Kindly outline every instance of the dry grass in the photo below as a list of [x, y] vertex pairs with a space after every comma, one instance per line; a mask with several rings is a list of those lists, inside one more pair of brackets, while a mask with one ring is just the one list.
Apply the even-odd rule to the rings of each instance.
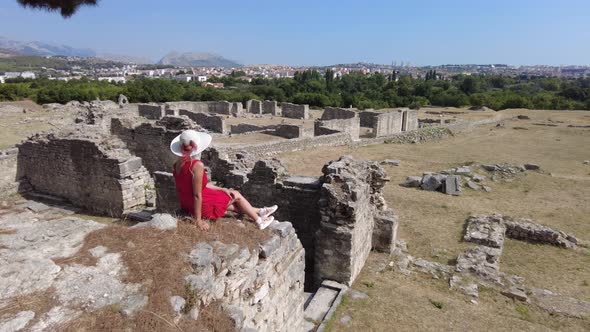
[[44, 291], [36, 292], [26, 295], [18, 296], [10, 300], [7, 304], [0, 308], [0, 317], [11, 317], [22, 311], [31, 311], [35, 312], [35, 317], [28, 325], [29, 327], [34, 325], [42, 316], [58, 304], [54, 296], [55, 291], [52, 287]]
[[238, 227], [235, 220], [221, 219], [211, 225], [209, 232], [201, 232], [194, 226], [187, 223], [179, 223], [178, 228], [172, 231], [161, 231], [153, 229], [130, 229], [124, 226], [115, 225], [90, 233], [87, 237], [81, 250], [73, 257], [55, 260], [58, 264], [80, 264], [91, 265], [96, 264], [96, 259], [89, 254], [88, 250], [100, 245], [108, 247], [109, 252], [120, 252], [128, 271], [123, 281], [129, 283], [142, 283], [149, 298], [148, 305], [129, 319], [123, 318], [116, 307], [108, 307], [93, 313], [88, 313], [64, 326], [66, 331], [120, 331], [124, 330], [151, 331], [232, 331], [232, 324], [228, 317], [223, 313], [218, 304], [213, 304], [202, 310], [200, 318], [197, 322], [185, 318], [175, 325], [172, 311], [168, 299], [175, 294], [188, 298], [184, 277], [192, 273], [192, 269], [186, 258], [192, 247], [197, 243], [203, 241], [211, 242], [216, 240], [225, 243], [233, 243], [252, 249], [258, 248], [259, 244], [269, 238], [270, 234], [268, 230], [260, 231], [252, 224], [246, 224], [246, 227]]
[[[400, 216], [399, 237], [407, 241], [410, 254], [445, 263], [453, 259], [469, 244], [462, 242], [464, 221], [471, 214], [496, 212], [516, 217], [527, 217], [547, 226], [570, 233], [584, 240], [590, 240], [590, 206], [587, 201], [590, 196], [590, 167], [582, 162], [590, 159], [590, 130], [583, 128], [567, 128], [569, 124], [580, 125], [590, 124], [590, 112], [508, 110], [503, 116], [508, 119], [523, 113], [531, 120], [505, 120], [505, 127], [485, 126], [441, 141], [407, 145], [384, 144], [351, 149], [343, 147], [288, 153], [280, 157], [292, 174], [319, 175], [323, 164], [347, 153], [357, 158], [376, 160], [401, 159], [400, 166], [384, 166], [392, 180], [384, 189], [385, 198]], [[588, 301], [590, 297], [590, 273], [590, 257], [581, 253], [545, 246], [539, 246], [508, 240], [500, 265], [502, 271], [525, 277], [527, 285], [545, 288]], [[493, 188], [491, 193], [472, 191], [466, 188], [461, 196], [457, 197], [398, 186], [409, 175], [420, 175], [426, 171], [438, 171], [465, 164], [470, 162], [523, 164], [531, 161], [540, 165], [545, 173], [527, 171], [510, 182], [485, 181]], [[556, 123], [558, 127], [540, 127], [532, 124], [540, 121]], [[384, 295], [379, 301], [392, 301], [389, 310], [396, 310], [394, 299], [389, 299]], [[477, 169], [478, 174], [487, 175], [484, 170]], [[529, 130], [514, 130], [515, 125]], [[364, 322], [370, 321], [368, 317], [360, 319]], [[394, 288], [393, 281], [387, 284]]]
[[45, 110], [39, 105], [31, 101], [21, 101], [17, 102], [0, 102], [0, 106], [7, 105], [11, 105], [24, 108], [28, 110], [27, 113], [20, 113], [0, 114], [0, 149], [8, 148], [13, 146], [34, 133], [47, 130], [54, 128], [48, 121], [53, 115], [52, 113]]
[[[442, 280], [434, 280], [427, 276], [418, 274], [407, 277], [391, 271], [375, 272], [375, 267], [387, 261], [388, 257], [383, 254], [371, 254], [366, 266], [351, 288], [368, 293], [369, 298], [357, 300], [348, 299], [338, 308], [327, 331], [503, 331], [549, 331], [553, 330], [586, 331], [590, 328], [590, 321], [550, 315], [533, 305], [528, 305], [513, 301], [493, 291], [480, 288], [480, 297], [477, 304], [470, 303], [468, 298], [454, 291], [450, 291], [446, 282]], [[350, 315], [353, 320], [347, 324], [340, 323], [340, 318], [345, 315]], [[434, 303], [439, 304], [441, 308], [436, 307]], [[366, 287], [371, 282], [373, 287]]]

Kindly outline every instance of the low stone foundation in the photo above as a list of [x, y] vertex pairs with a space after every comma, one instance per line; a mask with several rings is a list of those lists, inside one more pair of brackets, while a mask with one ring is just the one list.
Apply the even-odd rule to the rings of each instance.
[[277, 136], [283, 137], [288, 139], [301, 138], [309, 138], [315, 136], [312, 130], [308, 129], [301, 125], [282, 124], [277, 126], [273, 134]]

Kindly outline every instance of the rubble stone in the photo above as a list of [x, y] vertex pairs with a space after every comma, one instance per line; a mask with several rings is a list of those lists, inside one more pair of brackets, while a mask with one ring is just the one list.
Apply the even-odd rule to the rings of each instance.
[[506, 231], [506, 227], [503, 216], [498, 214], [488, 216], [484, 215], [474, 216], [470, 216], [467, 220], [467, 225], [464, 240], [466, 241], [480, 244], [494, 248], [502, 249]]
[[411, 176], [407, 177], [405, 182], [403, 185], [403, 186], [408, 187], [413, 187], [417, 188], [420, 187], [422, 181], [422, 177], [414, 176]]

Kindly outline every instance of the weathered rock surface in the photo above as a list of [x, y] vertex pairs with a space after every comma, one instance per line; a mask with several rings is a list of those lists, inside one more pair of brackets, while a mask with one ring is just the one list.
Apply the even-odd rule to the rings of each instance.
[[[96, 247], [90, 250], [91, 255], [98, 258], [97, 266], [89, 266], [73, 264], [60, 267], [51, 259], [71, 256], [80, 250], [86, 235], [105, 226], [93, 221], [70, 217], [39, 221], [44, 216], [28, 212], [6, 214], [0, 217], [0, 228], [14, 231], [14, 233], [3, 234], [0, 238], [0, 273], [0, 305], [7, 303], [14, 297], [52, 289], [57, 305], [48, 312], [40, 315], [34, 313], [39, 319], [30, 329], [34, 331], [54, 329], [59, 325], [76, 318], [85, 310], [93, 310], [112, 304], [116, 304], [132, 313], [148, 302], [141, 293], [141, 284], [127, 284], [120, 281], [126, 272], [119, 253], [107, 253], [105, 247]], [[20, 313], [9, 320], [14, 324], [32, 319], [30, 313]], [[143, 301], [129, 301], [138, 297]]]
[[479, 289], [478, 284], [467, 277], [456, 274], [449, 279], [449, 285], [451, 290], [455, 290], [460, 292], [468, 296], [477, 298], [479, 295]]
[[506, 228], [502, 215], [496, 214], [487, 216], [486, 215], [470, 216], [467, 221], [466, 231], [464, 237], [464, 241], [476, 243], [495, 248], [501, 249], [503, 245]]
[[37, 216], [29, 211], [16, 214], [7, 214], [0, 216], [0, 229], [15, 230], [15, 234], [5, 234], [0, 237], [0, 250], [0, 273], [3, 277], [0, 281], [0, 305], [13, 296], [24, 295], [47, 289], [53, 284], [61, 269], [51, 258], [66, 257], [73, 255], [80, 249], [84, 238], [89, 232], [105, 227], [96, 222], [70, 217], [39, 222]]
[[532, 298], [536, 304], [551, 313], [556, 313], [581, 319], [586, 318], [590, 315], [590, 302], [580, 300], [570, 297], [557, 294], [545, 289], [533, 288], [531, 293]]
[[456, 272], [470, 272], [482, 279], [496, 282], [499, 281], [498, 272], [499, 274], [499, 261], [501, 253], [501, 249], [493, 248], [481, 245], [480, 246], [472, 247], [460, 253], [457, 259]]
[[410, 176], [408, 177], [407, 177], [405, 182], [403, 185], [406, 187], [412, 187], [416, 188], [420, 187], [422, 181], [422, 177], [414, 176]]
[[0, 320], [0, 331], [5, 332], [14, 332], [22, 330], [35, 316], [35, 313], [32, 311], [23, 311], [18, 313], [13, 317], [4, 320]]
[[177, 219], [169, 214], [154, 214], [151, 218], [151, 220], [146, 222], [138, 223], [131, 228], [140, 228], [149, 227], [156, 228], [162, 230], [167, 230], [176, 229], [178, 223]]

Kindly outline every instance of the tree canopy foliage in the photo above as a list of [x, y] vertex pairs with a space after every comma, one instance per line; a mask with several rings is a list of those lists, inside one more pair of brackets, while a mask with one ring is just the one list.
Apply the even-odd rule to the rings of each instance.
[[84, 79], [65, 82], [45, 79], [29, 80], [22, 79], [10, 80], [0, 86], [0, 100], [14, 100], [29, 98], [41, 103], [65, 103], [72, 100], [91, 101], [97, 98], [115, 100], [121, 93], [127, 96], [131, 102], [160, 102], [186, 100], [195, 101], [223, 100], [244, 102], [249, 99], [274, 100], [281, 102], [294, 102], [319, 107], [332, 106], [366, 108], [409, 107], [417, 108], [428, 105], [461, 107], [466, 106], [486, 106], [496, 110], [509, 108], [560, 109], [590, 109], [590, 79], [562, 79], [551, 77], [516, 77], [465, 75], [454, 76], [449, 80], [438, 80], [436, 72], [431, 72], [426, 79], [417, 79], [406, 76], [353, 73], [337, 77], [329, 70], [323, 75], [316, 71], [309, 70], [295, 73], [294, 78], [270, 78], [254, 77], [250, 83], [240, 79], [240, 73], [221, 78], [211, 77], [210, 81], [223, 82], [226, 88], [201, 87], [198, 82], [179, 82], [174, 80], [138, 78], [122, 84]]
[[18, 3], [25, 7], [29, 7], [37, 9], [41, 9], [49, 11], [59, 11], [62, 16], [67, 18], [73, 15], [77, 11], [79, 7], [84, 5], [95, 6], [99, 0], [17, 0]]

